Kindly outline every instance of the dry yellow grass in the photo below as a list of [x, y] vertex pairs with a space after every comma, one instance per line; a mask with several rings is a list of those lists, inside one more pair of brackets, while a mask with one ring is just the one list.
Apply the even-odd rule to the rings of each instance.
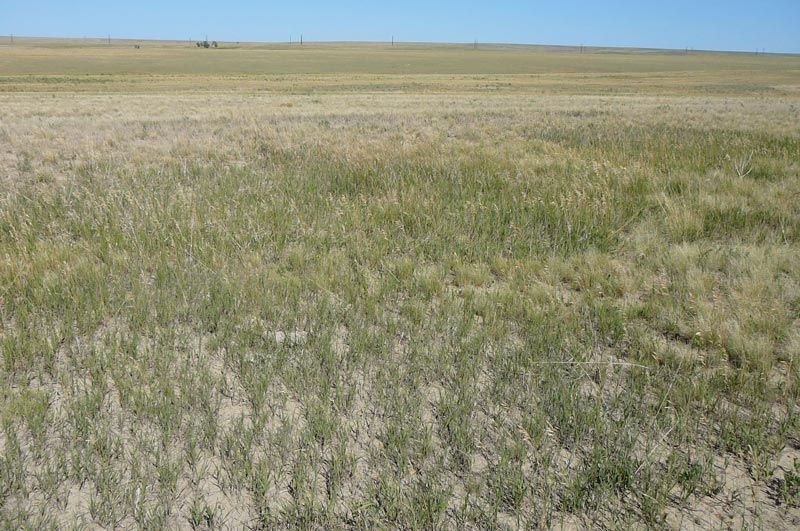
[[172, 43], [83, 47], [79, 43], [25, 41], [0, 50], [0, 519], [5, 527], [280, 527], [527, 528], [544, 527], [787, 528], [800, 524], [800, 387], [797, 374], [800, 341], [800, 76], [797, 57], [548, 51], [529, 48], [494, 48], [477, 52], [455, 47], [317, 45], [301, 51], [257, 46], [207, 51]]

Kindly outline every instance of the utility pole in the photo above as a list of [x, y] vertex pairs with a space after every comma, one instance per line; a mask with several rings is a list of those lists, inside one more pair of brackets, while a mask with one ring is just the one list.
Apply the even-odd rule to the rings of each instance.
[[390, 45], [394, 46], [394, 36], [392, 36], [392, 44]]
[[111, 36], [112, 35], [108, 34], [108, 39], [107, 41], [108, 45], [111, 45]]
[[10, 37], [11, 46], [12, 45], [14, 44], [14, 37], [13, 32]]
[[300, 44], [302, 47], [303, 43], [303, 36], [301, 33], [300, 40]]
[[478, 48], [478, 41], [477, 38], [474, 42], [474, 48], [472, 49], [477, 50]]

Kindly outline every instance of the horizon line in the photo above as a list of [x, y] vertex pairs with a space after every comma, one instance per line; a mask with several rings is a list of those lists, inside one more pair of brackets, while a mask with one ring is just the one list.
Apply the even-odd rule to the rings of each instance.
[[[687, 47], [683, 48], [666, 48], [642, 46], [630, 46], [587, 44], [555, 44], [524, 42], [499, 42], [474, 40], [470, 41], [407, 41], [398, 39], [392, 40], [308, 40], [301, 34], [304, 44], [388, 44], [463, 46], [479, 45], [490, 46], [509, 46], [551, 48], [631, 50], [680, 52], [767, 55], [800, 56], [800, 50], [791, 52], [769, 51], [765, 49], [750, 50], [734, 49], [707, 49]], [[123, 37], [103, 36], [51, 36], [7, 34], [3, 36], [9, 39], [71, 40], [82, 41], [92, 40], [105, 42], [112, 41], [165, 42], [183, 43], [204, 42], [197, 39]], [[286, 40], [276, 41], [211, 39], [219, 43], [265, 45], [300, 45], [299, 39], [292, 41]], [[0, 45], [8, 45], [8, 42]]]

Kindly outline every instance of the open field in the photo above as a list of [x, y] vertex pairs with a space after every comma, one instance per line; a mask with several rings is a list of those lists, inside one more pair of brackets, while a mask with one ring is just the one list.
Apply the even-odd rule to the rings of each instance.
[[0, 516], [3, 527], [355, 528], [788, 528], [800, 526], [800, 57], [606, 50], [402, 45], [235, 46], [210, 51], [179, 43], [90, 43], [17, 39], [13, 46], [0, 44]]

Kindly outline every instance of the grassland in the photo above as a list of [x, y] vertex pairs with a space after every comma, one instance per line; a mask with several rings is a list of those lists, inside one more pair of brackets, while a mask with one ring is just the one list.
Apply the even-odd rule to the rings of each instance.
[[0, 519], [3, 527], [362, 528], [792, 528], [800, 520], [800, 57], [728, 54], [492, 47], [351, 45], [267, 46], [225, 44], [217, 51], [183, 44], [18, 40], [0, 48]]

